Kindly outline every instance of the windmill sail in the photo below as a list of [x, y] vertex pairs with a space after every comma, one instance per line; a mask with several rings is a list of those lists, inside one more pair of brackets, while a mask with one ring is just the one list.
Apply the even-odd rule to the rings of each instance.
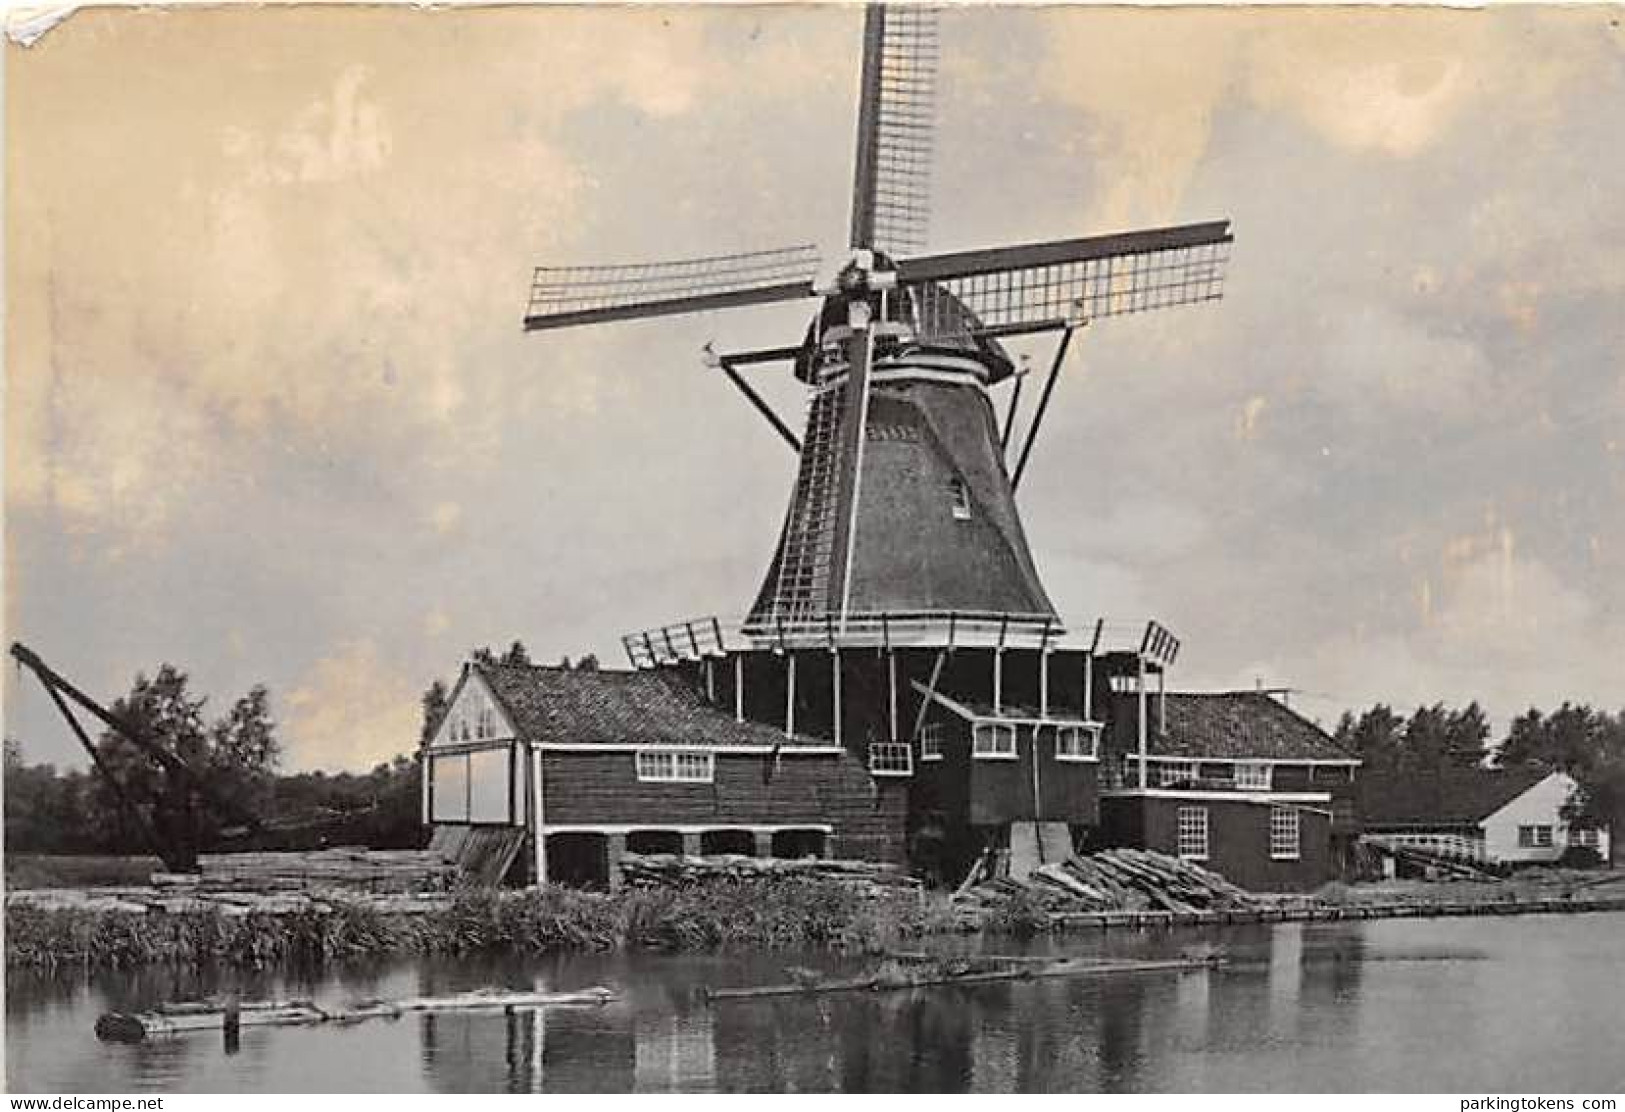
[[901, 260], [897, 265], [899, 286], [910, 305], [915, 331], [920, 339], [959, 335], [972, 328], [1008, 334], [1066, 322], [1076, 322], [1220, 299], [1232, 238], [1227, 220], [1152, 230]]
[[810, 245], [772, 250], [643, 264], [535, 267], [524, 324], [527, 331], [561, 328], [591, 323], [667, 315], [811, 297], [819, 260], [817, 250]]
[[871, 4], [866, 12], [863, 61], [852, 207], [851, 244], [856, 249], [878, 248], [893, 254], [917, 251], [925, 246], [928, 223], [931, 164], [933, 155], [936, 77], [939, 47], [937, 10], [924, 7]]

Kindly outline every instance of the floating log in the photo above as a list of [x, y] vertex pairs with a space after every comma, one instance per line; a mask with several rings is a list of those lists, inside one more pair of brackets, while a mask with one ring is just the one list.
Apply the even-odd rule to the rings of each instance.
[[954, 972], [950, 966], [916, 974], [899, 971], [891, 974], [883, 972], [861, 977], [808, 980], [792, 984], [704, 990], [707, 1000], [748, 999], [855, 991], [878, 991], [1049, 978], [1148, 972], [1183, 971], [1211, 968], [1222, 963], [1222, 958], [1210, 957], [1157, 960], [1045, 959], [1033, 963], [1026, 959], [1013, 959], [1002, 969], [970, 968], [963, 972]]
[[112, 1012], [99, 1017], [95, 1029], [97, 1036], [105, 1041], [134, 1042], [153, 1037], [195, 1031], [225, 1030], [234, 1012], [237, 1027], [305, 1025], [323, 1023], [351, 1023], [374, 1018], [397, 1018], [407, 1013], [496, 1010], [527, 1010], [551, 1007], [601, 1005], [617, 998], [615, 991], [597, 985], [584, 990], [556, 993], [529, 993], [495, 989], [483, 989], [447, 997], [419, 997], [393, 1001], [362, 1001], [341, 1007], [325, 1007], [310, 1001], [252, 1001], [233, 1005], [220, 1001], [187, 1001], [162, 1004], [147, 1012], [130, 1013]]

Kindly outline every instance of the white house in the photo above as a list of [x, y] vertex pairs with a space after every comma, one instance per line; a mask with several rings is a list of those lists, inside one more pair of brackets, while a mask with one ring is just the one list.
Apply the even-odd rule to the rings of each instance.
[[1367, 837], [1434, 853], [1498, 864], [1557, 862], [1571, 846], [1595, 849], [1605, 863], [1610, 860], [1610, 833], [1607, 827], [1568, 823], [1561, 812], [1578, 785], [1564, 773], [1521, 769], [1442, 769], [1429, 772], [1368, 772], [1362, 783], [1362, 826]]

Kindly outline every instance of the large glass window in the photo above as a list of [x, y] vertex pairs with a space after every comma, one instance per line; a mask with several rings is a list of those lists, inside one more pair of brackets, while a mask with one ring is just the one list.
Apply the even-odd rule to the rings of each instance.
[[1269, 835], [1271, 858], [1279, 860], [1297, 860], [1300, 856], [1300, 813], [1294, 808], [1276, 807], [1271, 809]]
[[1016, 754], [1016, 728], [1013, 724], [984, 722], [975, 724], [973, 728], [973, 756], [980, 758], [1014, 758]]
[[1096, 755], [1096, 732], [1088, 727], [1074, 726], [1058, 726], [1056, 734], [1056, 756], [1058, 760], [1092, 760]]
[[1191, 806], [1177, 808], [1177, 844], [1178, 856], [1185, 859], [1204, 860], [1208, 858], [1208, 811], [1206, 807]]

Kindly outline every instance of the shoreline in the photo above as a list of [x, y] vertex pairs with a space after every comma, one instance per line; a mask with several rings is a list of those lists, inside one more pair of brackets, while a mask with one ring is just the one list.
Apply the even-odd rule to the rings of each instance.
[[1027, 937], [1097, 931], [1161, 931], [1243, 924], [1625, 912], [1625, 895], [1594, 897], [1517, 892], [1498, 898], [1462, 899], [1446, 885], [1400, 900], [1325, 899], [1281, 896], [1257, 906], [1190, 910], [1052, 911], [1014, 905], [970, 912], [942, 893], [865, 890], [833, 881], [761, 881], [628, 888], [614, 895], [561, 888], [475, 893], [449, 898], [367, 902], [365, 893], [334, 894], [270, 910], [148, 906], [87, 889], [85, 906], [37, 906], [27, 890], [8, 894], [5, 908], [7, 970], [126, 969], [177, 961], [251, 967], [371, 956], [495, 952], [533, 953], [630, 949], [679, 951], [741, 946], [767, 950], [811, 946], [878, 954], [903, 943], [948, 936]]

